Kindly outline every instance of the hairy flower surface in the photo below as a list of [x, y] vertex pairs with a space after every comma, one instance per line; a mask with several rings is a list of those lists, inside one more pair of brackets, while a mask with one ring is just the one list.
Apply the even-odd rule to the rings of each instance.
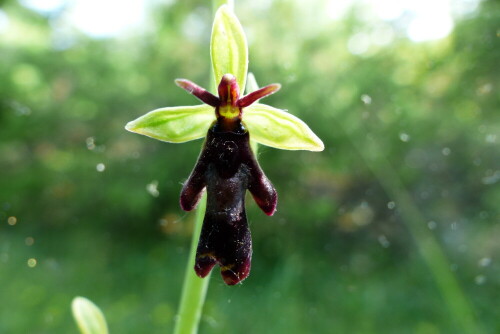
[[269, 217], [276, 211], [277, 197], [276, 190], [261, 169], [251, 149], [250, 139], [265, 145], [282, 149], [320, 151], [324, 148], [323, 143], [300, 119], [284, 111], [256, 102], [260, 99], [274, 93], [280, 89], [280, 84], [271, 84], [240, 97], [240, 87], [243, 92], [247, 77], [248, 51], [245, 35], [236, 16], [224, 5], [217, 11], [212, 31], [211, 50], [213, 68], [218, 88], [218, 97], [187, 79], [177, 79], [175, 83], [205, 103], [197, 106], [160, 108], [152, 111], [127, 124], [127, 130], [165, 141], [179, 143], [207, 136], [201, 152], [193, 171], [181, 190], [180, 203], [183, 210], [189, 211], [195, 208], [205, 188], [207, 192], [207, 207], [196, 254], [195, 270], [198, 276], [205, 277], [216, 264], [220, 264], [222, 277], [227, 285], [234, 285], [246, 278], [251, 270], [252, 242], [245, 211], [245, 195], [247, 188], [259, 206]]

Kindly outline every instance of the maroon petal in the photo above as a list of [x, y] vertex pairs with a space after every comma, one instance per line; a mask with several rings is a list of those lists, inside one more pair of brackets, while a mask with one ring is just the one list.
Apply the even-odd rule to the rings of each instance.
[[211, 271], [217, 262], [215, 258], [211, 255], [210, 254], [206, 254], [201, 256], [197, 256], [195, 266], [194, 268], [197, 275], [201, 278], [203, 278], [207, 276]]
[[268, 179], [264, 175], [264, 179], [258, 180], [249, 184], [249, 189], [255, 201], [261, 209], [266, 215], [271, 216], [275, 213], [278, 199], [277, 193], [275, 189]]
[[215, 96], [203, 88], [188, 80], [184, 79], [176, 79], [175, 82], [178, 86], [184, 89], [196, 97], [203, 102], [213, 107], [216, 107], [220, 105], [220, 99]]
[[251, 264], [251, 253], [247, 258], [240, 262], [229, 266], [225, 266], [221, 267], [221, 274], [224, 281], [227, 285], [234, 285], [238, 283], [247, 278], [250, 272]]
[[197, 205], [202, 195], [205, 188], [204, 171], [205, 173], [206, 166], [203, 160], [203, 155], [198, 160], [190, 176], [183, 186], [180, 197], [180, 204], [181, 208], [185, 211], [190, 211], [194, 209]]
[[[252, 255], [252, 245], [251, 234], [247, 221], [245, 209], [245, 195], [247, 189], [251, 192], [257, 203], [266, 214], [272, 215], [276, 209], [277, 197], [276, 191], [261, 169], [250, 148], [250, 136], [241, 123], [236, 121], [238, 128], [228, 131], [223, 130], [219, 118], [208, 131], [204, 146], [193, 171], [183, 187], [181, 194], [181, 205], [184, 210], [192, 210], [200, 198], [201, 193], [206, 187], [207, 195], [207, 206], [198, 244], [194, 269], [198, 277], [206, 277], [216, 264], [220, 266], [221, 274], [225, 284], [234, 285], [247, 278], [250, 272]], [[222, 84], [226, 84], [228, 94], [232, 93], [230, 88], [232, 80], [227, 80]]]
[[271, 84], [246, 95], [237, 101], [238, 106], [242, 108], [250, 106], [251, 104], [260, 99], [272, 94], [276, 92], [281, 88], [281, 84]]
[[204, 147], [201, 152], [196, 163], [196, 164], [187, 180], [183, 185], [180, 197], [180, 205], [182, 209], [186, 211], [190, 211], [194, 209], [197, 205], [201, 197], [206, 186], [206, 176], [207, 168], [211, 161], [214, 157], [205, 149], [206, 143], [205, 141]]
[[230, 74], [225, 74], [221, 79], [218, 89], [219, 98], [221, 102], [221, 105], [233, 105], [235, 106], [239, 98], [239, 87], [235, 77]]
[[263, 171], [252, 153], [251, 153], [247, 161], [247, 165], [249, 168], [250, 176], [248, 184], [248, 189], [252, 195], [255, 201], [264, 213], [269, 216], [272, 216], [276, 210], [277, 203], [278, 197], [276, 189], [274, 187]]

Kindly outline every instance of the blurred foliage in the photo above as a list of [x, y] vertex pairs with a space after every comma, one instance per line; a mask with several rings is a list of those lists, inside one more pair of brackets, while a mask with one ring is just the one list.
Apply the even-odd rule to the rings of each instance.
[[[278, 212], [272, 219], [264, 216], [249, 199], [249, 214], [254, 240], [253, 273], [243, 285], [228, 289], [214, 272], [200, 333], [236, 332], [243, 328], [248, 333], [458, 333], [457, 322], [450, 314], [400, 212], [398, 199], [388, 195], [374, 165], [383, 157], [396, 172], [386, 175], [401, 181], [450, 260], [449, 266], [470, 303], [482, 333], [500, 333], [500, 279], [499, 172], [500, 98], [499, 40], [500, 2], [484, 0], [477, 11], [459, 20], [452, 35], [439, 41], [414, 44], [388, 22], [363, 20], [356, 5], [345, 19], [314, 25], [314, 15], [304, 4], [275, 0], [266, 7], [237, 3], [236, 10], [250, 39], [250, 67], [261, 85], [280, 81], [284, 88], [265, 102], [303, 118], [325, 143], [324, 153], [278, 151], [262, 146], [259, 151], [261, 165], [280, 193]], [[209, 87], [209, 38], [212, 12], [203, 2], [192, 0], [158, 7], [153, 16], [154, 30], [119, 39], [91, 39], [76, 31], [63, 31], [55, 25], [58, 13], [43, 16], [8, 0], [1, 8], [9, 18], [9, 31], [0, 32], [0, 295], [4, 305], [0, 314], [0, 333], [76, 333], [70, 314], [70, 302], [75, 295], [86, 295], [102, 307], [112, 333], [168, 332], [172, 328], [189, 246], [192, 216], [181, 211], [178, 205], [179, 184], [187, 178], [199, 151], [201, 141], [180, 145], [166, 144], [126, 132], [123, 125], [148, 111], [162, 106], [191, 105], [196, 101], [173, 84], [173, 78], [184, 77]], [[369, 34], [382, 26], [395, 32], [395, 39], [385, 47], [372, 44], [365, 54], [352, 55], [346, 47], [354, 34]]]

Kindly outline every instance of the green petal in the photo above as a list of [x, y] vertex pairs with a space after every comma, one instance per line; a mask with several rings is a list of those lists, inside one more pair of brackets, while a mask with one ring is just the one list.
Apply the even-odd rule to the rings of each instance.
[[248, 50], [247, 41], [241, 25], [238, 19], [227, 5], [222, 5], [216, 13], [212, 30], [211, 45], [211, 55], [216, 88], [224, 74], [231, 74], [236, 77], [240, 92], [244, 93], [248, 64]]
[[125, 128], [129, 131], [144, 135], [163, 141], [176, 143], [180, 143], [205, 137], [209, 127], [215, 119], [215, 113], [213, 107], [206, 105], [199, 105], [197, 106], [167, 107], [154, 110], [146, 114], [127, 124]]
[[83, 297], [75, 297], [73, 300], [71, 305], [73, 316], [82, 334], [108, 334], [108, 330], [105, 318], [101, 310], [93, 303], [89, 300]]
[[261, 144], [281, 149], [294, 150], [322, 151], [325, 148], [323, 143], [302, 120], [282, 110], [263, 104], [254, 104], [244, 109], [243, 114], [243, 119], [250, 133], [251, 139], [256, 141]]

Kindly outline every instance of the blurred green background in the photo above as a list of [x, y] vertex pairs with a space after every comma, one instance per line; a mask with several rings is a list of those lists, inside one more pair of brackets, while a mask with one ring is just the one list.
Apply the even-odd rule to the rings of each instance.
[[[266, 217], [249, 198], [247, 206], [254, 244], [252, 275], [240, 286], [225, 287], [217, 269], [212, 276], [199, 333], [500, 333], [500, 228], [499, 221], [500, 137], [500, 1], [451, 1], [455, 5], [470, 6], [454, 15], [454, 30], [446, 37], [421, 42], [410, 39], [412, 12], [403, 11], [390, 19], [377, 16], [370, 1], [354, 1], [341, 17], [335, 14], [335, 2], [323, 0], [305, 1], [268, 1], [236, 1], [236, 10], [250, 41], [250, 68], [261, 85], [279, 81], [284, 88], [265, 102], [288, 111], [305, 120], [324, 142], [327, 149], [321, 153], [282, 151], [260, 146], [259, 161], [280, 194], [277, 214]], [[171, 333], [187, 259], [194, 215], [183, 213], [178, 204], [179, 190], [195, 164], [201, 140], [179, 145], [163, 143], [124, 131], [125, 123], [157, 107], [195, 104], [199, 103], [172, 83], [179, 76], [209, 87], [211, 7], [206, 0], [152, 1], [143, 28], [108, 37], [91, 37], [65, 21], [68, 6], [46, 11], [35, 10], [24, 2], [0, 1], [0, 333], [77, 333], [70, 312], [70, 300], [77, 295], [87, 296], [103, 309], [112, 333]]]

